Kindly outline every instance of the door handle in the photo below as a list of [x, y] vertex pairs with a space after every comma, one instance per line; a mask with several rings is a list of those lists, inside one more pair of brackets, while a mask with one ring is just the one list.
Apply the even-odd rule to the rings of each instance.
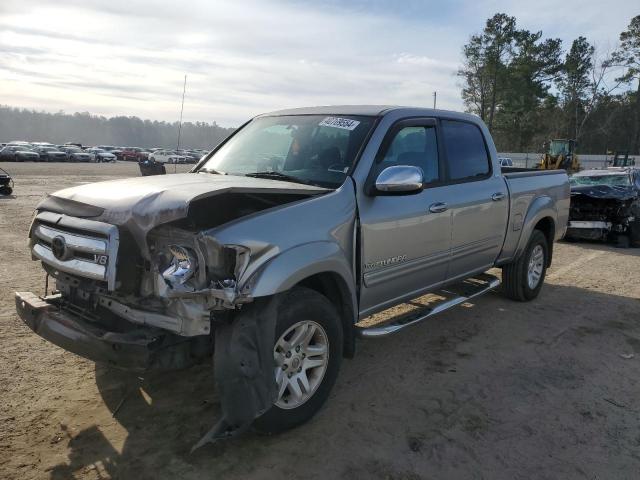
[[506, 195], [505, 194], [501, 192], [496, 192], [498, 193], [494, 193], [491, 198], [494, 201], [500, 201], [504, 199]]
[[429, 211], [432, 213], [440, 213], [446, 211], [448, 208], [447, 204], [442, 202], [438, 202], [431, 205], [430, 204]]

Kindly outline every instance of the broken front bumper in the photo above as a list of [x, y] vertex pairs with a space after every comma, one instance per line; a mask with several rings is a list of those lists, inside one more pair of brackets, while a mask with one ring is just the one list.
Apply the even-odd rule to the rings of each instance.
[[36, 334], [62, 348], [90, 360], [123, 369], [135, 371], [143, 371], [153, 369], [174, 369], [186, 367], [193, 363], [190, 357], [188, 343], [175, 336], [157, 329], [142, 327], [123, 332], [108, 331], [95, 322], [90, 322], [68, 310], [61, 308], [59, 295], [42, 298], [30, 292], [16, 292], [15, 297], [16, 309], [19, 316]]
[[566, 237], [569, 238], [589, 240], [605, 240], [612, 228], [612, 223], [603, 221], [569, 221], [566, 233]]

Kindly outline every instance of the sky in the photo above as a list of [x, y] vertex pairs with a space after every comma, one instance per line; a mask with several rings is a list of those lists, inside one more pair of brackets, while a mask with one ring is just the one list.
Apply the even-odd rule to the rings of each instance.
[[474, 0], [192, 0], [184, 2], [139, 0], [0, 0], [0, 104], [46, 111], [85, 112], [107, 116], [130, 115], [157, 120], [175, 121], [179, 118], [183, 81], [187, 74], [184, 121], [214, 121], [223, 126], [236, 126], [256, 114], [283, 108], [335, 104], [393, 104], [419, 106], [433, 106], [433, 91], [437, 91], [437, 108], [462, 110], [460, 79], [455, 75], [462, 61], [462, 47], [472, 33], [480, 32], [487, 18], [500, 11], [517, 17], [518, 27], [543, 32], [546, 37], [561, 37], [566, 49], [577, 36], [584, 35], [602, 51], [615, 49], [620, 31], [624, 30], [633, 16], [639, 13], [636, 2], [625, 0], [600, 0], [538, 0], [534, 1]]

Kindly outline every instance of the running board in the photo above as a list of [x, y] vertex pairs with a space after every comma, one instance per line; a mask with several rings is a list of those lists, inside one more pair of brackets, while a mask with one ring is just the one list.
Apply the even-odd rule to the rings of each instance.
[[[425, 320], [444, 311], [466, 302], [499, 286], [501, 282], [499, 278], [486, 273], [467, 279], [457, 284], [451, 285], [446, 288], [432, 293], [443, 299], [433, 304], [399, 316], [401, 317], [384, 322], [379, 326], [361, 326], [360, 323], [366, 323], [366, 319], [356, 324], [357, 335], [362, 338], [375, 338], [387, 336]], [[408, 302], [414, 305], [416, 303]]]

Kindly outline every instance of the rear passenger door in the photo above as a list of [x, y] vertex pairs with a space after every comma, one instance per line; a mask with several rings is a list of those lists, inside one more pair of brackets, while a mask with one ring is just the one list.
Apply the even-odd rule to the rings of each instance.
[[447, 203], [452, 215], [451, 248], [449, 267], [447, 279], [452, 280], [462, 278], [491, 268], [502, 247], [508, 219], [508, 193], [505, 181], [500, 171], [494, 173], [488, 149], [482, 132], [476, 124], [470, 122], [454, 120], [441, 120], [441, 131], [446, 159], [448, 190]]

